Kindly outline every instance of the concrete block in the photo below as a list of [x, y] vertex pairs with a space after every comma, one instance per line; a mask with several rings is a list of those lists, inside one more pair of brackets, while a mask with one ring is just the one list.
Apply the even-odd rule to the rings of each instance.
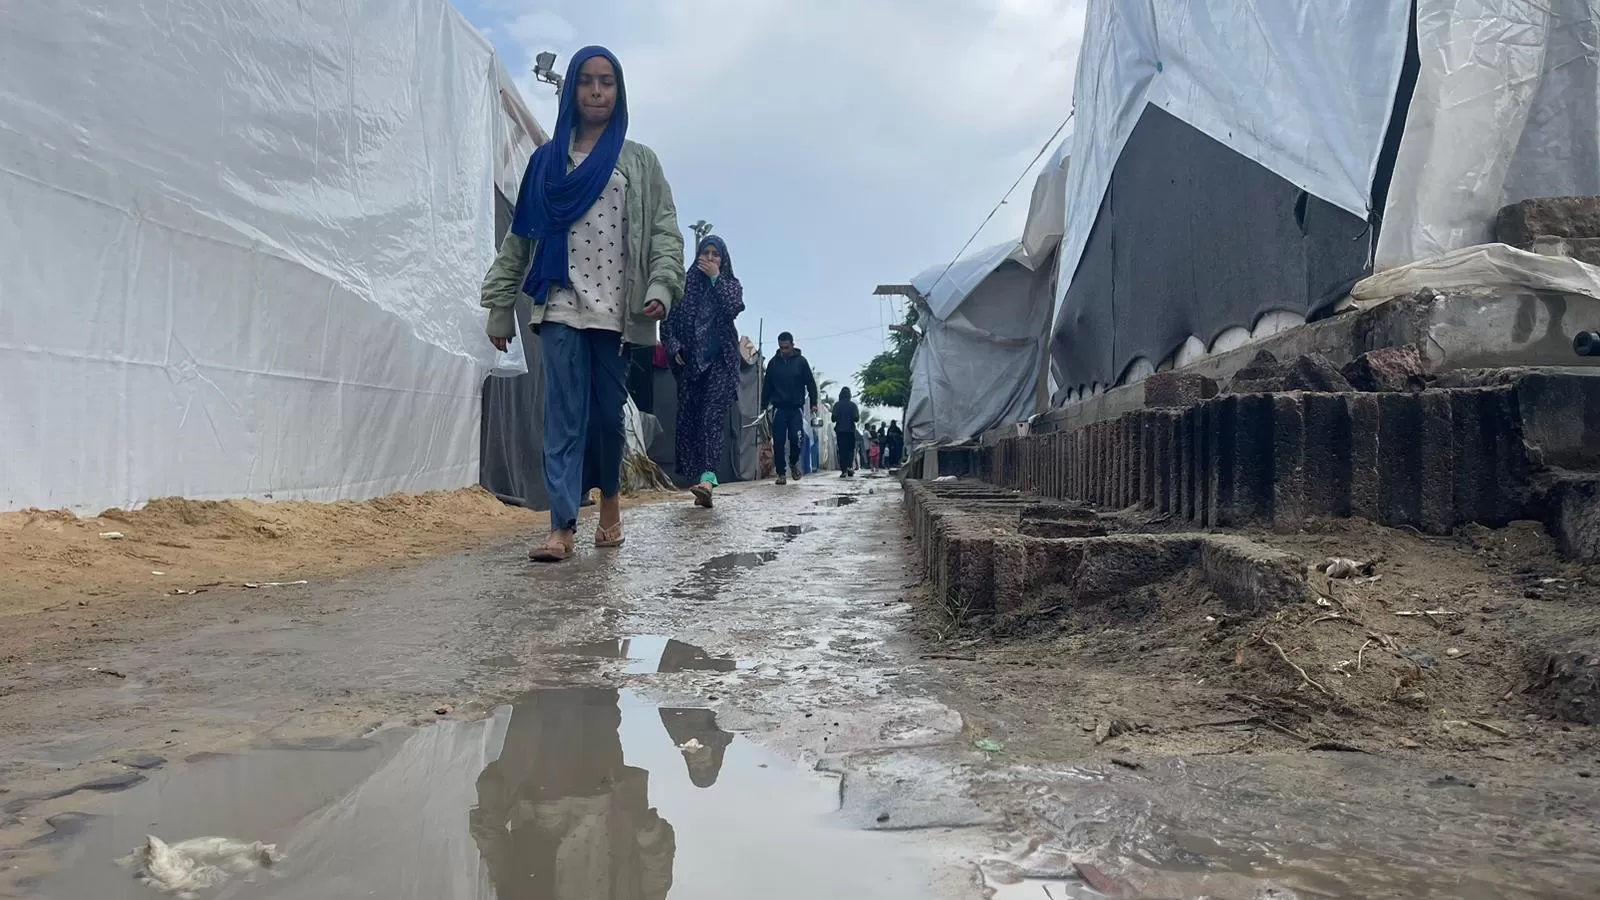
[[1157, 433], [1157, 425], [1158, 413], [1154, 411], [1142, 411], [1134, 414], [1139, 423], [1140, 437], [1140, 446], [1139, 505], [1146, 509], [1153, 509], [1157, 504], [1156, 474], [1158, 466]]
[[1420, 528], [1422, 522], [1422, 488], [1423, 450], [1421, 442], [1423, 419], [1420, 399], [1417, 395], [1377, 394], [1379, 413], [1379, 498], [1379, 521], [1389, 525], [1407, 525]]
[[1295, 391], [1334, 393], [1353, 391], [1351, 384], [1336, 366], [1320, 353], [1312, 353], [1299, 356], [1294, 360], [1285, 376], [1285, 389]]
[[1497, 241], [1528, 250], [1537, 238], [1546, 237], [1571, 238], [1600, 238], [1600, 197], [1556, 197], [1527, 199], [1502, 208], [1497, 215], [1494, 229]]
[[1304, 432], [1303, 510], [1307, 516], [1340, 518], [1350, 516], [1352, 441], [1348, 394], [1307, 394], [1302, 397]]
[[1302, 394], [1281, 394], [1272, 396], [1271, 517], [1275, 527], [1293, 529], [1307, 519], [1305, 462], [1306, 442]]
[[1074, 591], [1074, 602], [1096, 602], [1175, 576], [1194, 563], [1199, 544], [1197, 535], [1119, 535], [1073, 542], [1083, 551], [1082, 565]]
[[1600, 376], [1554, 371], [1528, 371], [1515, 378], [1518, 408], [1525, 440], [1537, 451], [1539, 461], [1545, 465], [1575, 469], [1600, 469]]
[[1600, 639], [1590, 635], [1575, 635], [1557, 639], [1544, 656], [1537, 676], [1546, 696], [1553, 702], [1557, 717], [1566, 721], [1591, 725], [1600, 724]]
[[1342, 374], [1353, 389], [1369, 392], [1396, 392], [1419, 391], [1427, 387], [1428, 379], [1425, 361], [1419, 348], [1413, 344], [1371, 351], [1353, 360], [1343, 368]]
[[1600, 474], [1566, 475], [1555, 480], [1547, 495], [1547, 511], [1549, 529], [1556, 537], [1564, 553], [1569, 557], [1589, 562], [1600, 561]]
[[1294, 554], [1261, 545], [1240, 537], [1228, 535], [1209, 535], [1199, 545], [1199, 568], [1207, 583], [1230, 610], [1254, 614], [1273, 609], [1282, 605], [1314, 602], [1307, 584], [1307, 568], [1304, 560]]
[[1179, 429], [1178, 452], [1180, 471], [1178, 514], [1185, 521], [1194, 521], [1196, 512], [1196, 485], [1202, 472], [1198, 454], [1201, 408], [1196, 406], [1185, 409], [1179, 415]]
[[1216, 461], [1211, 443], [1214, 404], [1209, 403], [1194, 409], [1194, 475], [1191, 485], [1193, 500], [1191, 520], [1202, 527], [1209, 521], [1212, 480], [1211, 474]]
[[1350, 515], [1374, 521], [1381, 521], [1382, 478], [1380, 473], [1379, 406], [1377, 396], [1357, 395], [1348, 398], [1351, 438], [1350, 477]]
[[1156, 467], [1155, 476], [1155, 511], [1159, 514], [1168, 514], [1172, 512], [1172, 500], [1175, 494], [1173, 456], [1173, 416], [1164, 410], [1154, 413]]
[[1159, 372], [1143, 381], [1145, 407], [1150, 408], [1192, 407], [1219, 394], [1217, 381], [1202, 375], [1179, 372]]
[[1224, 393], [1233, 394], [1271, 393], [1288, 389], [1286, 384], [1289, 367], [1283, 364], [1269, 351], [1260, 350], [1248, 365], [1236, 373], [1229, 383]]
[[1453, 409], [1448, 392], [1430, 391], [1418, 395], [1422, 427], [1415, 437], [1421, 448], [1419, 495], [1420, 504], [1418, 528], [1436, 534], [1449, 534], [1457, 522], [1454, 498], [1454, 454]]
[[1600, 265], [1600, 237], [1578, 238], [1568, 238], [1549, 236], [1542, 236], [1534, 239], [1528, 249], [1540, 255], [1569, 257], [1593, 265]]
[[1210, 463], [1207, 488], [1207, 516], [1204, 522], [1209, 527], [1226, 527], [1232, 514], [1233, 504], [1235, 469], [1234, 465], [1237, 409], [1237, 397], [1223, 397], [1206, 404], [1206, 438]]
[[1233, 491], [1226, 524], [1238, 525], [1271, 520], [1275, 485], [1274, 459], [1275, 433], [1273, 424], [1274, 400], [1271, 394], [1253, 394], [1234, 397], [1235, 409], [1233, 427]]

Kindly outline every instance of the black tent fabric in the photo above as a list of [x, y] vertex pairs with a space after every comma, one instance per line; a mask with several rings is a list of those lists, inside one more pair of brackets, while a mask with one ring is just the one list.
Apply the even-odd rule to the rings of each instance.
[[548, 499], [544, 484], [542, 426], [544, 410], [544, 377], [539, 339], [524, 325], [521, 329], [529, 373], [514, 377], [488, 376], [484, 382], [481, 407], [480, 484], [505, 503], [535, 509], [547, 509]]
[[1159, 364], [1194, 334], [1209, 344], [1228, 327], [1251, 327], [1266, 311], [1287, 310], [1312, 316], [1334, 304], [1354, 282], [1369, 272], [1370, 233], [1366, 221], [1301, 190], [1156, 106], [1147, 106], [1118, 160], [1081, 259], [1058, 312], [1051, 353], [1068, 389], [1113, 386], [1137, 358]]
[[[520, 325], [520, 334], [529, 373], [510, 378], [491, 375], [486, 377], [482, 389], [480, 435], [480, 485], [506, 503], [534, 509], [548, 508], [548, 496], [544, 487], [542, 426], [544, 410], [544, 378], [539, 338], [525, 325]], [[513, 205], [505, 196], [496, 191], [496, 239], [498, 244], [510, 227]], [[518, 310], [517, 321], [527, 322], [527, 310]]]

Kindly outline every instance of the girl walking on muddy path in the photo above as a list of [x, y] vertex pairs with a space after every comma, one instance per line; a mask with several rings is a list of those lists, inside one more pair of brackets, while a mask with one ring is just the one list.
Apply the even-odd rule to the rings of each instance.
[[[559, 113], [553, 138], [532, 155], [522, 182], [511, 227], [482, 287], [482, 304], [489, 309], [487, 332], [493, 345], [503, 352], [518, 333], [514, 306], [524, 293], [532, 300], [531, 328], [539, 334], [545, 375], [544, 472], [551, 517], [551, 533], [528, 554], [536, 561], [556, 562], [573, 553], [580, 501], [590, 486], [601, 488], [596, 547], [620, 547], [624, 540], [619, 502], [629, 346], [655, 346], [658, 326], [683, 292], [683, 241], [671, 192], [654, 151], [627, 139], [628, 111], [622, 68], [614, 55], [601, 47], [587, 47], [573, 56], [562, 88]], [[585, 484], [586, 467], [595, 483]]]
[[694, 480], [693, 491], [696, 505], [708, 508], [713, 506], [713, 490], [718, 484], [717, 469], [723, 458], [730, 410], [737, 397], [740, 362], [736, 318], [744, 309], [742, 286], [734, 273], [728, 248], [720, 236], [705, 236], [697, 246], [696, 262], [686, 273], [684, 299], [663, 324], [663, 343], [678, 384], [679, 403], [676, 424], [676, 472], [681, 478]]

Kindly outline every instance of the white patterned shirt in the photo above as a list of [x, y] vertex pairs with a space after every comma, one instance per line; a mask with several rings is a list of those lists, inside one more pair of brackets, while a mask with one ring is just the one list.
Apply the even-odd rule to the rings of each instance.
[[[573, 288], [551, 287], [544, 319], [578, 329], [595, 329], [622, 332], [625, 320], [624, 271], [626, 236], [624, 202], [627, 180], [620, 171], [614, 170], [607, 185], [593, 205], [572, 227], [569, 233], [569, 278]], [[569, 159], [573, 168], [582, 163], [589, 155], [574, 151]]]

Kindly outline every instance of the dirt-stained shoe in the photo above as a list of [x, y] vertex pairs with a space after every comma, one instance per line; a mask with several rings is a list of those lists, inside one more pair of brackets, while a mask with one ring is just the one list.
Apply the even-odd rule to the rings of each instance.
[[703, 482], [694, 486], [691, 490], [694, 496], [695, 505], [701, 507], [709, 509], [713, 507], [713, 487], [708, 483]]

